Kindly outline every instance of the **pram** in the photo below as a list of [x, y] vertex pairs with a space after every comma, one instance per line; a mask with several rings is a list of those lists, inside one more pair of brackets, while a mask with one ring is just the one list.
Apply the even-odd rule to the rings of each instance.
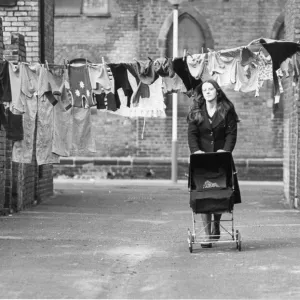
[[[234, 229], [234, 219], [233, 215], [234, 203], [241, 203], [240, 194], [234, 162], [230, 152], [213, 152], [214, 153], [191, 154], [190, 158], [189, 175], [188, 184], [190, 195], [190, 206], [192, 209], [192, 232], [188, 228], [188, 239], [189, 249], [192, 254], [194, 244], [207, 244], [209, 248], [215, 243], [231, 242], [236, 243], [236, 247], [240, 252], [242, 248], [241, 232]], [[230, 218], [222, 218], [220, 222], [220, 237], [212, 234], [208, 243], [205, 234], [205, 227], [203, 225], [201, 231], [196, 236], [196, 214], [208, 214], [212, 214], [230, 214]], [[231, 228], [223, 226], [222, 222], [231, 222]], [[229, 238], [223, 238], [229, 235]], [[213, 224], [214, 220], [209, 223]]]

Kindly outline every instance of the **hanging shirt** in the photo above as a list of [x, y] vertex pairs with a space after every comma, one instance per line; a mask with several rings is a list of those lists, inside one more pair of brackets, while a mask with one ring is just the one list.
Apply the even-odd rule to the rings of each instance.
[[173, 68], [175, 72], [182, 80], [188, 92], [187, 93], [188, 96], [191, 96], [193, 92], [193, 91], [198, 85], [202, 83], [201, 79], [195, 79], [190, 73], [185, 59], [184, 61], [183, 58], [175, 58], [173, 61]]
[[47, 82], [48, 86], [47, 90], [44, 94], [48, 97], [47, 98], [51, 103], [54, 107], [58, 102], [58, 101], [62, 101], [63, 106], [66, 110], [70, 109], [73, 105], [74, 99], [73, 101], [72, 94], [70, 91], [70, 85], [69, 80], [68, 71], [66, 68], [56, 67], [57, 68], [52, 68], [48, 70], [47, 75]]
[[24, 65], [23, 63], [14, 64], [10, 62], [9, 63], [9, 73], [11, 86], [13, 87], [11, 90], [12, 99], [11, 108], [10, 106], [11, 111], [15, 114], [21, 114], [22, 112], [24, 103], [22, 103], [20, 95], [21, 91], [21, 79], [22, 69]]
[[[260, 88], [263, 86], [264, 81], [269, 80], [273, 80], [273, 71], [272, 60], [270, 56], [268, 57], [266, 57], [263, 52], [259, 53], [257, 62], [258, 64], [258, 80], [256, 90], [255, 97], [258, 97]], [[278, 82], [278, 92], [280, 91], [279, 84]]]
[[[240, 91], [243, 92], [251, 92], [256, 91], [258, 82], [259, 70], [256, 64], [251, 64], [245, 68], [245, 76], [243, 76], [239, 77], [242, 82], [240, 87]], [[239, 75], [239, 70], [238, 73]]]
[[105, 64], [100, 64], [96, 65], [95, 64], [91, 65], [88, 65], [88, 70], [92, 88], [93, 93], [97, 94], [101, 94], [103, 90], [106, 94], [112, 91], [112, 86], [108, 73], [107, 68]]
[[286, 60], [281, 63], [280, 68], [285, 76], [288, 77], [291, 75], [289, 74], [293, 72], [292, 67], [293, 61], [292, 63], [292, 58], [287, 58]]
[[96, 105], [96, 103], [93, 99], [92, 94], [92, 89], [88, 71], [88, 67], [85, 65], [80, 64], [76, 64], [74, 65], [70, 65], [69, 68], [70, 92], [71, 91], [74, 102], [74, 107], [81, 107], [86, 108], [91, 107]]
[[209, 53], [208, 58], [208, 66], [207, 66], [210, 74], [211, 74], [213, 79], [217, 81], [218, 84], [222, 87], [234, 84], [236, 81], [236, 70], [237, 66], [235, 65], [240, 62], [239, 61], [240, 57], [235, 54], [237, 53], [233, 52], [235, 56], [230, 56], [230, 54], [226, 52], [226, 55], [222, 55], [221, 52], [215, 52], [213, 53]]
[[39, 74], [40, 64], [35, 64], [29, 65], [24, 63], [21, 69], [22, 73], [20, 74], [21, 78], [21, 85], [20, 100], [17, 108], [23, 115], [23, 121], [24, 139], [21, 141], [16, 141], [13, 146], [12, 157], [12, 162], [25, 163], [31, 163], [33, 156], [34, 138], [34, 134], [36, 126], [36, 118], [38, 106], [37, 104], [38, 90], [38, 78]]
[[201, 79], [201, 76], [204, 70], [206, 54], [193, 54], [195, 55], [190, 55], [186, 57], [187, 64], [190, 74], [196, 79]]
[[[117, 93], [118, 89], [122, 88], [124, 94], [127, 98], [127, 106], [130, 107], [130, 100], [133, 93], [132, 87], [131, 86], [128, 80], [127, 70], [124, 64], [120, 63], [121, 64], [108, 64], [109, 68], [110, 68], [114, 78], [115, 84], [115, 88], [114, 93], [117, 98]], [[119, 101], [116, 101], [117, 105], [117, 108], [120, 108], [120, 102], [119, 104], [120, 99]]]
[[180, 77], [175, 73], [176, 74], [172, 77], [163, 77], [162, 79], [162, 83], [163, 93], [165, 94], [169, 94], [175, 92], [175, 93], [178, 92], [186, 93], [187, 91], [187, 90]]
[[[137, 62], [133, 62], [135, 63], [124, 63], [125, 68], [126, 66], [127, 71], [129, 71], [131, 75], [135, 78], [137, 85], [141, 82], [139, 89], [140, 91], [140, 96], [143, 98], [149, 98], [150, 95], [149, 88], [148, 84], [143, 83], [140, 79], [138, 73], [138, 67]], [[131, 98], [131, 101], [135, 102], [139, 101], [138, 100]]]
[[38, 165], [59, 163], [59, 156], [52, 152], [53, 131], [54, 127], [54, 122], [53, 113], [54, 107], [52, 103], [48, 99], [51, 94], [55, 91], [59, 91], [59, 86], [55, 86], [50, 84], [50, 77], [53, 78], [53, 74], [52, 74], [42, 65], [39, 72], [38, 91], [38, 104], [37, 117], [36, 150], [36, 159]]

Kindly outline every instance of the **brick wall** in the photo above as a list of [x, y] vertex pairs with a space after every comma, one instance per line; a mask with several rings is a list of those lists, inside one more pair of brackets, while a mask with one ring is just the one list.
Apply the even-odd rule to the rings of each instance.
[[[28, 61], [37, 62], [46, 59], [50, 62], [53, 62], [54, 52], [54, 29], [53, 25], [54, 11], [54, 0], [46, 0], [42, 2], [37, 0], [29, 1], [18, 1], [16, 7], [0, 7], [0, 15], [3, 20], [3, 31], [5, 48], [4, 52], [4, 56], [7, 60], [16, 61]], [[20, 164], [11, 162], [12, 143], [6, 139], [5, 143], [6, 163], [6, 192], [5, 206], [18, 210], [23, 209], [31, 205], [37, 201], [41, 201], [47, 197], [53, 194], [53, 184], [52, 165], [37, 166], [34, 149], [33, 159], [31, 164]]]
[[[247, 44], [251, 41], [262, 36], [266, 37], [270, 37], [275, 22], [284, 9], [284, 5], [285, 1], [258, 1], [234, 0], [230, 1], [208, 0], [202, 1], [191, 1], [182, 5], [179, 11], [179, 15], [186, 12], [190, 13], [192, 7], [198, 13], [199, 25], [203, 18], [204, 18], [209, 28], [214, 44], [214, 50], [226, 49]], [[239, 125], [238, 139], [234, 155], [237, 158], [282, 158], [282, 140], [283, 136], [282, 125], [282, 115], [278, 114], [274, 116], [272, 108], [272, 84], [265, 84], [260, 93], [260, 97], [255, 98], [253, 93], [240, 93], [234, 92], [225, 88], [225, 92], [233, 102], [242, 121]], [[163, 29], [163, 25], [170, 14], [172, 10], [168, 1], [143, 1], [140, 8], [139, 23], [140, 34], [139, 53], [141, 58], [145, 58], [149, 56], [156, 57], [162, 54], [160, 47], [153, 47], [153, 45], [158, 45], [158, 35]], [[180, 138], [184, 139], [179, 147], [179, 152], [186, 155], [188, 151], [186, 144], [186, 127], [183, 119], [178, 122], [180, 126], [178, 129]], [[164, 150], [164, 156], [170, 147], [169, 143]], [[189, 100], [186, 106], [191, 104]]]
[[[6, 159], [5, 154], [5, 132], [3, 127], [1, 124], [0, 129], [0, 209], [1, 211], [4, 207], [5, 197], [5, 163]], [[0, 59], [4, 58], [3, 57], [3, 37], [2, 24], [2, 20], [0, 17]]]
[[139, 0], [109, 0], [110, 15], [102, 17], [97, 16], [93, 17], [82, 15], [67, 17], [64, 15], [56, 16], [55, 21], [55, 62], [62, 63], [64, 58], [70, 60], [76, 58], [86, 58], [94, 62], [101, 62], [101, 58], [104, 57], [106, 61], [113, 62], [118, 62], [124, 60], [132, 59], [138, 55], [138, 45], [139, 33], [137, 25], [138, 4]]
[[39, 51], [40, 46], [39, 33], [39, 0], [28, 0], [26, 1], [18, 1], [16, 6], [12, 7], [0, 7], [0, 15], [3, 19], [3, 23], [4, 39], [10, 41], [11, 39], [11, 33], [16, 32], [21, 33], [25, 38], [25, 43], [27, 54], [27, 61], [39, 61], [40, 54]]
[[[145, 59], [149, 56], [155, 58], [167, 53], [169, 43], [167, 39], [169, 30], [172, 23], [172, 7], [167, 0], [138, 1], [134, 0], [111, 0], [110, 5], [111, 17], [88, 17], [83, 15], [75, 17], [55, 16], [55, 62], [60, 63], [65, 59], [84, 57], [94, 62], [100, 62], [103, 55], [108, 62], [132, 61], [134, 58]], [[204, 33], [206, 45], [218, 50], [244, 45], [261, 36], [275, 38], [281, 25], [280, 18], [284, 12], [284, 5], [286, 1], [276, 0], [263, 1], [233, 0], [229, 1], [211, 0], [191, 1], [180, 6], [179, 14], [187, 13], [197, 21]], [[272, 83], [266, 83], [261, 90], [259, 97], [254, 98], [254, 93], [239, 93], [225, 90], [229, 97], [233, 102], [242, 121], [239, 125], [237, 146], [234, 152], [234, 158], [245, 161], [250, 159], [263, 160], [267, 158], [274, 161], [273, 173], [271, 177], [282, 178], [282, 166], [278, 168], [278, 162], [283, 156], [283, 116], [281, 108], [273, 113], [272, 102]], [[83, 156], [110, 157], [114, 156], [123, 157], [148, 157], [149, 161], [155, 158], [162, 158], [169, 159], [171, 155], [171, 143], [172, 121], [170, 116], [163, 120], [155, 119], [146, 120], [144, 139], [140, 138], [144, 120], [129, 120], [121, 117], [115, 118], [108, 114], [97, 114], [93, 116], [94, 127], [97, 134], [97, 154], [84, 153]], [[187, 99], [180, 109], [178, 120], [178, 154], [181, 159], [187, 158], [189, 154], [186, 129], [185, 112], [191, 101]], [[262, 174], [258, 178], [267, 178]], [[262, 170], [257, 170], [260, 175]], [[132, 131], [129, 135], [128, 129]]]
[[[299, 128], [300, 107], [299, 104], [299, 84], [294, 87], [291, 81], [286, 80], [285, 84], [284, 113], [284, 153], [283, 157], [284, 165], [284, 188], [285, 198], [291, 207], [299, 206], [296, 200], [299, 196], [300, 191], [299, 180], [299, 155], [300, 157]], [[300, 0], [288, 0], [286, 4], [285, 21], [287, 39], [293, 41], [298, 42], [300, 39], [300, 21], [298, 17], [300, 12]]]
[[44, 12], [44, 33], [43, 38], [45, 47], [45, 58], [49, 63], [53, 63], [54, 61], [54, 0], [46, 0], [48, 1], [44, 1], [44, 8], [43, 6]]
[[[43, 49], [44, 53], [40, 55], [50, 63], [54, 63], [54, 0], [45, 0], [42, 7], [39, 7], [41, 11], [43, 8], [43, 24], [44, 32], [40, 34], [43, 41], [43, 46], [39, 47], [41, 51]], [[36, 185], [35, 189], [36, 193], [34, 198], [39, 202], [53, 194], [53, 177], [52, 173], [53, 167], [52, 165], [42, 165], [37, 167], [36, 174]], [[41, 29], [41, 25], [39, 28]]]
[[[5, 213], [9, 212], [10, 208], [11, 198], [11, 194], [12, 180], [11, 182], [12, 174], [11, 163], [10, 154], [11, 156], [10, 148], [11, 144], [6, 138], [6, 133], [2, 125], [0, 131], [0, 213]], [[3, 30], [2, 24], [2, 20], [0, 17], [0, 59], [2, 59], [4, 55]]]

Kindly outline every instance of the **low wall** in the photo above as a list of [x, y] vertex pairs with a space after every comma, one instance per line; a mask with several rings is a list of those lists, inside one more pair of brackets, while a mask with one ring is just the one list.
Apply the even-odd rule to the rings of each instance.
[[[111, 157], [107, 158], [87, 157], [69, 157], [67, 158], [61, 158], [59, 164], [53, 166], [53, 173], [54, 177], [60, 176], [88, 178], [122, 178], [143, 179], [147, 178], [164, 179], [171, 179], [171, 158], [131, 158], [127, 157], [117, 158]], [[239, 180], [272, 181], [283, 181], [283, 163], [282, 159], [275, 159], [235, 159], [235, 163]], [[178, 158], [178, 179], [185, 179], [188, 175], [188, 158]]]

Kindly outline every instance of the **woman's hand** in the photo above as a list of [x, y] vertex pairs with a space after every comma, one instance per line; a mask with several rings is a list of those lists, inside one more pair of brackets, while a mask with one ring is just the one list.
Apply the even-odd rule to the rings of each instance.
[[217, 150], [217, 152], [226, 152], [226, 151], [222, 149], [218, 149], [220, 150]]
[[193, 153], [194, 154], [198, 154], [205, 153], [205, 152], [201, 150], [198, 150]]

